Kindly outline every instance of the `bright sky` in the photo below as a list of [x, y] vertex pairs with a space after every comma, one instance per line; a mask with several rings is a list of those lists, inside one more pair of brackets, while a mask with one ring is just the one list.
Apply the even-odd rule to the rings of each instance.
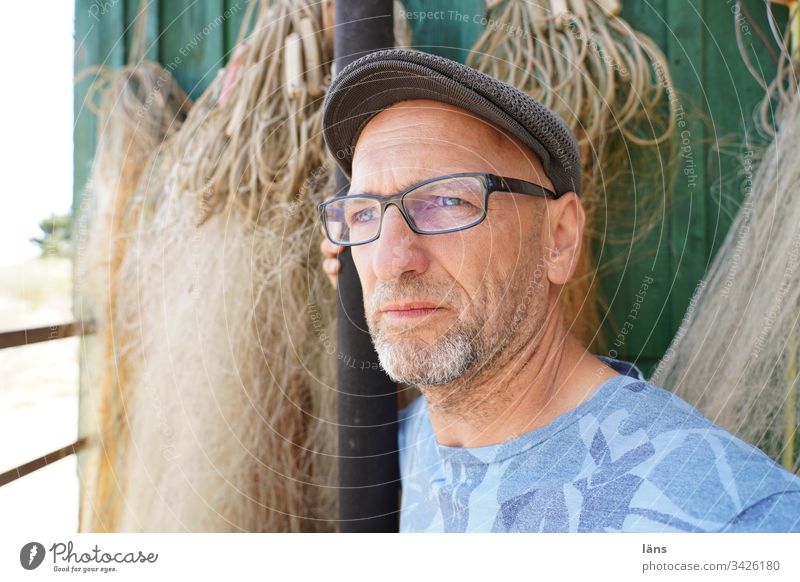
[[72, 88], [73, 60], [74, 2], [67, 0], [42, 0], [34, 5], [28, 2], [4, 2], [0, 38], [0, 54], [5, 55], [3, 88], [0, 94], [0, 149], [2, 183], [0, 197], [0, 265], [14, 264], [38, 254], [38, 248], [27, 240], [40, 234], [38, 223], [52, 213], [62, 214], [70, 210], [72, 196], [72, 151], [73, 99]]

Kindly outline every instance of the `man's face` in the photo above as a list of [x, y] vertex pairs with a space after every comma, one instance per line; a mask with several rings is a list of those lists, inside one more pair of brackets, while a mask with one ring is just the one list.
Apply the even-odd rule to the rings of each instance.
[[[422, 236], [411, 231], [397, 207], [387, 207], [379, 240], [352, 248], [352, 255], [361, 280], [368, 326], [383, 368], [394, 381], [425, 386], [443, 385], [490, 366], [505, 347], [529, 342], [542, 327], [548, 309], [546, 268], [542, 242], [546, 201], [540, 197], [495, 192], [489, 196], [488, 215], [481, 224], [461, 232]], [[360, 135], [355, 151], [350, 192], [389, 195], [424, 179], [459, 172], [487, 172], [531, 181], [552, 189], [538, 158], [522, 144], [466, 110], [432, 100], [413, 100], [398, 103], [372, 118]]]

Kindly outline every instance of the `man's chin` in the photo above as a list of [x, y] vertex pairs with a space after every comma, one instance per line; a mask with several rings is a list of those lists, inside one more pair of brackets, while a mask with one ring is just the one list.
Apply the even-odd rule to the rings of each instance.
[[430, 344], [416, 337], [411, 336], [391, 337], [384, 336], [384, 340], [376, 344], [376, 348], [379, 354], [384, 354], [387, 360], [401, 364], [403, 368], [407, 368], [412, 367], [423, 359], [425, 351], [430, 348]]
[[448, 384], [462, 375], [468, 367], [468, 346], [460, 346], [454, 350], [452, 346], [450, 350], [442, 349], [442, 345], [432, 344], [415, 337], [407, 337], [394, 340], [383, 339], [374, 343], [382, 367], [393, 381], [416, 385], [427, 385], [431, 386]]

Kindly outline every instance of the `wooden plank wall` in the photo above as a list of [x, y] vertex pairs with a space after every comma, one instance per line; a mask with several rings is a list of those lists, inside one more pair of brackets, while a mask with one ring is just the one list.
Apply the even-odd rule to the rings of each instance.
[[[607, 342], [612, 345], [619, 327], [629, 313], [648, 276], [654, 279], [641, 303], [635, 324], [617, 351], [619, 356], [636, 362], [648, 375], [678, 329], [695, 287], [721, 243], [742, 198], [741, 154], [754, 139], [751, 130], [751, 112], [763, 93], [743, 65], [736, 46], [732, 8], [735, 0], [626, 0], [623, 15], [635, 28], [649, 34], [667, 54], [686, 123], [681, 129], [690, 153], [675, 160], [677, 177], [669, 188], [672, 196], [662, 220], [644, 242], [636, 245], [606, 245], [602, 250], [605, 259], [621, 261], [603, 280], [603, 291], [611, 303], [609, 318], [603, 326]], [[192, 98], [200, 95], [226, 61], [234, 45], [244, 10], [245, 0], [188, 0], [184, 2], [151, 1], [148, 6], [148, 55], [169, 68]], [[76, 73], [93, 64], [123, 65], [129, 52], [135, 18], [140, 6], [138, 0], [76, 0]], [[462, 61], [481, 30], [480, 19], [418, 19], [409, 21], [418, 48]], [[84, 104], [88, 80], [75, 87], [75, 175], [74, 208], [79, 205], [94, 151], [96, 122]], [[406, 0], [405, 11], [457, 11], [463, 15], [482, 15], [483, 0]], [[746, 36], [769, 79], [775, 67], [754, 30]], [[634, 182], [636, 196], [664, 196], [664, 185], [657, 180], [648, 183]], [[768, 36], [762, 0], [745, 0], [745, 6]], [[785, 21], [785, 8], [775, 8], [781, 22]]]
[[[638, 29], [650, 35], [667, 55], [674, 83], [685, 117], [685, 127], [680, 127], [676, 137], [680, 151], [676, 163], [670, 203], [665, 214], [664, 231], [657, 231], [636, 249], [639, 259], [632, 264], [629, 271], [619, 270], [606, 281], [606, 288], [617, 280], [624, 282], [620, 300], [613, 303], [612, 311], [618, 321], [623, 321], [641, 288], [642, 280], [649, 275], [655, 279], [655, 287], [648, 290], [637, 322], [629, 336], [625, 357], [638, 361], [647, 375], [663, 354], [680, 326], [694, 290], [723, 241], [743, 197], [745, 177], [742, 173], [744, 152], [763, 142], [753, 132], [752, 113], [764, 92], [745, 68], [736, 44], [734, 16], [732, 9], [736, 2], [725, 0], [646, 0], [638, 2], [625, 2], [624, 16]], [[768, 80], [774, 75], [775, 65], [753, 28], [743, 29], [746, 46], [755, 48], [751, 54], [762, 66]], [[760, 28], [769, 33], [762, 1], [744, 1], [746, 8]], [[785, 8], [775, 11], [785, 18]]]

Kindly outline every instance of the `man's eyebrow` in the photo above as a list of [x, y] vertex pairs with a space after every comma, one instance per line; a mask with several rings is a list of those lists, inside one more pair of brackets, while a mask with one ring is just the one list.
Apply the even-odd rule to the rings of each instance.
[[346, 195], [359, 194], [366, 194], [382, 196], [389, 196], [400, 192], [405, 190], [411, 186], [419, 183], [424, 181], [429, 178], [420, 178], [406, 181], [402, 184], [402, 187], [394, 191], [389, 194], [379, 194], [374, 192], [362, 190], [357, 191], [350, 188]]

